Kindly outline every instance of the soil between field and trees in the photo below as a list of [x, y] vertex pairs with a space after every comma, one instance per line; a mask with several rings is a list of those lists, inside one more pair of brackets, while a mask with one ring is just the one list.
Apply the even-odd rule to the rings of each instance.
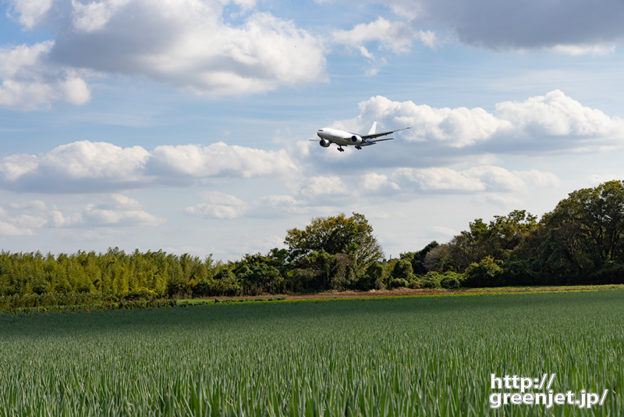
[[453, 290], [447, 289], [421, 289], [401, 288], [364, 291], [335, 291], [305, 294], [266, 294], [254, 296], [206, 297], [191, 299], [179, 299], [180, 303], [192, 300], [203, 301], [211, 303], [229, 301], [283, 301], [312, 300], [331, 300], [381, 298], [429, 296], [444, 296], [500, 294], [519, 294], [542, 293], [598, 291], [617, 289], [624, 289], [624, 284], [611, 284], [607, 285], [550, 286], [518, 287], [476, 288], [457, 289]]

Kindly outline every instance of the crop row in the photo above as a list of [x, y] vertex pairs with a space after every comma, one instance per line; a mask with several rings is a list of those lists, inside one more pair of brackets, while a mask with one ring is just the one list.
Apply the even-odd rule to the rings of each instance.
[[[0, 316], [0, 416], [326, 416], [349, 415], [376, 416], [432, 416], [619, 415], [623, 405], [620, 393], [624, 387], [624, 290], [589, 293], [514, 295], [321, 302], [197, 306], [185, 308], [56, 313]], [[534, 376], [555, 372], [555, 391], [610, 390], [604, 406], [586, 410], [571, 407], [508, 406], [495, 410], [488, 407], [490, 373]]]

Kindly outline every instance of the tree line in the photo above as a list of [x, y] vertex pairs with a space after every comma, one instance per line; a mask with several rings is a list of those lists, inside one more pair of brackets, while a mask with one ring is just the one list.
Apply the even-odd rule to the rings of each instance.
[[444, 244], [432, 242], [418, 251], [402, 253], [397, 259], [386, 259], [364, 214], [354, 213], [313, 219], [305, 228], [288, 230], [284, 241], [287, 248], [275, 248], [264, 254], [246, 254], [241, 259], [225, 263], [216, 261], [210, 256], [202, 258], [188, 254], [178, 255], [157, 251], [127, 253], [116, 248], [100, 253], [80, 251], [74, 254], [0, 253], [0, 306], [18, 303], [33, 307], [45, 303], [87, 303], [91, 300], [123, 302], [151, 299], [317, 292], [331, 290], [367, 290], [402, 287], [421, 288], [451, 288], [520, 285], [598, 284], [624, 282], [624, 181], [610, 181], [596, 187], [574, 191], [540, 219], [524, 210], [516, 210], [488, 221], [476, 219], [463, 231]]

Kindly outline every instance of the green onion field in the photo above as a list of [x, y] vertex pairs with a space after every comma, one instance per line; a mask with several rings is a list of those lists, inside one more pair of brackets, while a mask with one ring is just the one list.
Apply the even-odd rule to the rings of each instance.
[[[390, 299], [223, 304], [154, 309], [0, 315], [0, 416], [442, 416], [576, 416], [619, 416], [624, 414], [624, 289], [592, 292], [400, 298]], [[552, 388], [555, 392], [608, 391], [604, 405], [585, 410], [571, 405], [506, 405], [496, 409], [490, 408], [490, 374], [538, 377], [556, 373]]]

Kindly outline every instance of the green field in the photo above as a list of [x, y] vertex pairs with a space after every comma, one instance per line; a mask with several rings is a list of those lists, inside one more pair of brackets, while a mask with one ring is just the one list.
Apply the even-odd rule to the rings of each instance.
[[[311, 302], [204, 305], [159, 309], [0, 315], [0, 416], [341, 416], [427, 416], [624, 415], [624, 290], [607, 290], [595, 292], [356, 300]], [[554, 392], [586, 390], [600, 393], [609, 389], [604, 405], [587, 410], [568, 405], [548, 409], [542, 406], [512, 405], [489, 409], [490, 373], [536, 377], [555, 373]]]

